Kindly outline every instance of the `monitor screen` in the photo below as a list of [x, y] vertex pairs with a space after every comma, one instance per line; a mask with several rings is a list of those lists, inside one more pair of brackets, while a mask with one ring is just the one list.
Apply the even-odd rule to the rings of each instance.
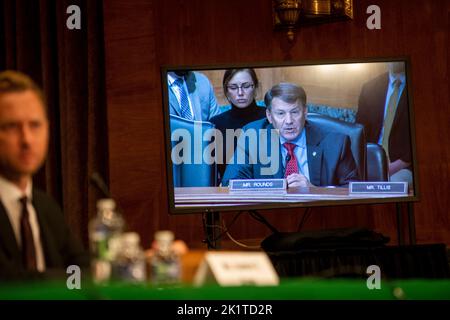
[[170, 212], [174, 214], [274, 208], [413, 201], [418, 199], [417, 165], [415, 159], [414, 131], [409, 71], [410, 63], [407, 57], [369, 60], [267, 63], [239, 65], [235, 64], [208, 66], [166, 66], [161, 68], [162, 81], [168, 192]]

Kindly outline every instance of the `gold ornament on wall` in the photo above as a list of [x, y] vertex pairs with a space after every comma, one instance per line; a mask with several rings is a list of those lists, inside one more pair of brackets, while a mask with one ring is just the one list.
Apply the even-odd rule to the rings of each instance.
[[289, 41], [292, 42], [295, 37], [295, 31], [302, 26], [353, 19], [353, 0], [272, 0], [273, 8], [273, 18], [274, 30], [285, 30]]

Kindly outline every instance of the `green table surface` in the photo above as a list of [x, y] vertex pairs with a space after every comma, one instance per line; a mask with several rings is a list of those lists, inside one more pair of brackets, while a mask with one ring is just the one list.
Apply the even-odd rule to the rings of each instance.
[[260, 287], [254, 286], [222, 287], [210, 284], [200, 287], [194, 287], [186, 284], [168, 287], [156, 287], [150, 284], [111, 283], [107, 285], [95, 285], [91, 283], [81, 283], [81, 289], [68, 290], [65, 281], [56, 281], [21, 283], [6, 283], [0, 284], [0, 300], [74, 300], [78, 299], [85, 300], [113, 300], [117, 299], [132, 300], [394, 300], [398, 299], [413, 300], [450, 300], [450, 280], [434, 280], [422, 279], [390, 281], [381, 281], [381, 289], [368, 290], [365, 279], [314, 279], [297, 278], [293, 279], [283, 279], [278, 286], [264, 286]]

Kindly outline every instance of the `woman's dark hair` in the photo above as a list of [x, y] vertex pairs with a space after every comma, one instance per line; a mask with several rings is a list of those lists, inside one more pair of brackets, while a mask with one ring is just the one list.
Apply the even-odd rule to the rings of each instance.
[[247, 72], [251, 77], [253, 81], [255, 88], [255, 89], [259, 87], [259, 82], [255, 71], [251, 68], [243, 68], [239, 69], [229, 69], [225, 71], [223, 79], [223, 89], [226, 97], [228, 82], [232, 79], [234, 75], [240, 72]]

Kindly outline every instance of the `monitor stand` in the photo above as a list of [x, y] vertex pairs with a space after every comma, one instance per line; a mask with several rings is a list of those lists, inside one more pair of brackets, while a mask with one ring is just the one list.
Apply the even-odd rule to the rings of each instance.
[[397, 202], [396, 205], [397, 230], [398, 244], [401, 245], [405, 245], [406, 243], [404, 229], [405, 224], [404, 221], [404, 208], [406, 205], [407, 217], [406, 215], [407, 221], [408, 232], [409, 240], [409, 245], [416, 245], [416, 239], [415, 220], [413, 202], [402, 203], [404, 202]]
[[[406, 243], [404, 228], [405, 227], [404, 214], [404, 209], [406, 206], [406, 214], [409, 245], [416, 245], [416, 239], [415, 220], [413, 203], [411, 202], [403, 203], [405, 202], [397, 202], [396, 205], [397, 230], [398, 244], [401, 245], [405, 245]], [[223, 229], [221, 223], [221, 217], [219, 212], [208, 211], [203, 214], [203, 225], [205, 236], [204, 242], [207, 244], [207, 250], [217, 250], [221, 248], [221, 237], [223, 234]], [[267, 223], [257, 219], [267, 225], [274, 233], [278, 231], [273, 229]], [[254, 214], [259, 216], [256, 211], [252, 211]]]
[[203, 226], [205, 235], [205, 239], [204, 241], [207, 245], [207, 250], [216, 250], [220, 249], [221, 245], [220, 243], [222, 231], [220, 213], [218, 212], [208, 211], [203, 214]]
[[[221, 239], [227, 232], [226, 227], [222, 226], [220, 212], [208, 211], [203, 214], [203, 227], [205, 235], [205, 240], [202, 241], [207, 244], [208, 250], [216, 250], [221, 249]], [[260, 214], [255, 210], [246, 210], [244, 211], [239, 211], [234, 220], [241, 214], [246, 212], [254, 219], [263, 224], [274, 233], [278, 233], [278, 230], [272, 225]]]

